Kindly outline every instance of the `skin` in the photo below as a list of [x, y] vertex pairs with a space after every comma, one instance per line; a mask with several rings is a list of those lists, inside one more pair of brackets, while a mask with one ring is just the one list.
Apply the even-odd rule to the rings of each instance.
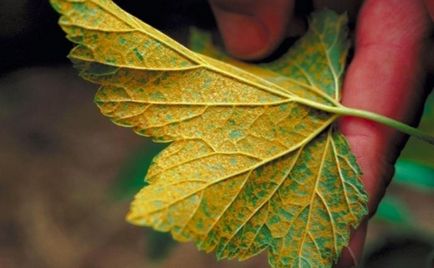
[[[428, 70], [423, 58], [432, 47], [429, 47], [429, 37], [434, 17], [434, 0], [365, 0], [362, 5], [357, 20], [354, 57], [348, 68], [344, 81], [342, 103], [347, 106], [375, 112], [408, 123], [417, 122], [426, 95], [421, 82]], [[264, 58], [271, 53], [285, 37], [293, 21], [292, 15], [294, 6], [294, 0], [209, 0], [228, 52], [236, 57], [247, 60]], [[393, 129], [365, 120], [357, 118], [345, 117], [340, 120], [340, 128], [347, 138], [363, 172], [362, 180], [368, 193], [370, 216], [374, 214], [393, 175], [393, 166], [407, 138]], [[350, 267], [361, 258], [368, 222], [368, 218], [353, 232], [349, 247], [344, 250], [337, 267]]]

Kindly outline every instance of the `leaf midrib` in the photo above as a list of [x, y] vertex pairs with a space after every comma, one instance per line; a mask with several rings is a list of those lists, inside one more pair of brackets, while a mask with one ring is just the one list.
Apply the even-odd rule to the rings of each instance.
[[[262, 78], [249, 73], [245, 71], [234, 66], [232, 66], [248, 76], [252, 76], [263, 83], [275, 88], [279, 90], [274, 90], [257, 83], [247, 80], [242, 77], [237, 76], [227, 72], [209, 64], [206, 60], [203, 60], [201, 56], [189, 50], [177, 42], [173, 40], [174, 46], [168, 44], [159, 38], [155, 37], [153, 33], [145, 31], [140, 28], [134, 28], [137, 27], [129, 22], [124, 20], [107, 8], [105, 6], [101, 5], [93, 0], [87, 0], [99, 7], [126, 24], [130, 27], [140, 32], [153, 38], [163, 44], [170, 49], [174, 50], [178, 53], [186, 57], [200, 65], [208, 69], [221, 74], [228, 76], [245, 83], [253, 86], [258, 87], [271, 93], [285, 98], [291, 98], [291, 96], [286, 94], [285, 90], [274, 84], [269, 82]], [[125, 12], [118, 6], [113, 2], [111, 3], [120, 10], [119, 11], [130, 16], [132, 16]], [[141, 20], [137, 26], [144, 24]], [[157, 32], [159, 30], [154, 30]]]
[[[122, 19], [116, 14], [104, 6], [98, 3], [93, 0], [87, 0], [104, 10], [133, 29], [151, 37], [163, 44], [170, 49], [174, 50], [178, 53], [198, 64], [198, 65], [220, 74], [226, 76], [230, 77], [244, 83], [261, 89], [271, 94], [279, 96], [287, 99], [291, 99], [294, 95], [288, 95], [288, 91], [276, 84], [270, 82], [260, 77], [245, 71], [235, 66], [231, 65], [230, 66], [249, 77], [249, 76], [261, 82], [261, 84], [248, 80], [236, 75], [234, 75], [208, 63], [205, 57], [196, 53], [192, 52], [177, 42], [173, 40], [175, 46], [167, 44], [166, 42], [157, 38], [150, 32], [145, 31], [140, 28], [135, 28], [140, 26], [145, 23], [135, 20], [133, 21], [139, 25], [133, 25], [129, 22]], [[125, 12], [118, 6], [114, 2], [110, 2], [115, 6], [122, 12], [130, 17], [136, 18]], [[313, 92], [318, 94], [317, 90], [312, 90]], [[305, 88], [309, 89], [310, 87], [306, 85]], [[107, 64], [98, 61], [96, 61], [102, 64]], [[220, 62], [223, 64], [227, 64], [228, 63]], [[210, 58], [212, 60], [219, 61], [214, 59]], [[118, 66], [113, 64], [113, 66], [119, 67]], [[78, 28], [82, 26], [77, 25]], [[339, 103], [332, 103], [336, 105]], [[270, 88], [264, 85], [270, 86]]]

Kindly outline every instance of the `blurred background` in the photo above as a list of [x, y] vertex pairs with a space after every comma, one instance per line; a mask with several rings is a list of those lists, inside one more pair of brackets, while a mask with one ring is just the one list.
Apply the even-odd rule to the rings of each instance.
[[[128, 129], [117, 127], [100, 114], [93, 102], [96, 87], [81, 80], [66, 59], [70, 46], [57, 24], [58, 17], [45, 0], [0, 0], [0, 263], [1, 267], [177, 267], [181, 264], [185, 267], [266, 267], [266, 259], [263, 255], [246, 262], [228, 261], [217, 262], [212, 254], [208, 255], [198, 251], [190, 244], [180, 244], [172, 241], [170, 236], [130, 225], [124, 220], [131, 198], [145, 184], [143, 179], [150, 161], [163, 147], [136, 135]], [[414, 139], [410, 139], [396, 165], [395, 177], [370, 226], [362, 267], [434, 267], [434, 160], [432, 148]], [[212, 31], [219, 42], [213, 18], [207, 2], [198, 0], [176, 1], [150, 1], [124, 0], [115, 2], [148, 23], [184, 43], [187, 39], [189, 27], [193, 26]], [[357, 6], [349, 6], [339, 1], [318, 1], [297, 1], [297, 12], [302, 22], [314, 7], [328, 5], [338, 11], [348, 10], [353, 22], [357, 12]], [[434, 135], [434, 97], [432, 93], [426, 104], [420, 127]], [[268, 60], [279, 56], [296, 38], [291, 36]], [[434, 78], [427, 77], [426, 88], [432, 88]]]

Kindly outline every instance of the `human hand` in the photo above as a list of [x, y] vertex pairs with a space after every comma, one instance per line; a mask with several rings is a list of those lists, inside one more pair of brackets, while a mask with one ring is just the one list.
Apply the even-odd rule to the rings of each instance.
[[[355, 45], [355, 54], [348, 68], [344, 82], [342, 103], [349, 107], [362, 109], [385, 115], [407, 123], [414, 123], [420, 113], [425, 96], [422, 84], [426, 71], [426, 66], [422, 59], [428, 50], [428, 40], [434, 16], [434, 0], [367, 0], [363, 4], [358, 16]], [[294, 0], [210, 0], [211, 5], [227, 50], [234, 56], [244, 59], [256, 59], [269, 55], [285, 37], [287, 30], [291, 25]], [[347, 138], [363, 172], [362, 180], [369, 195], [368, 205], [371, 217], [375, 212], [377, 207], [393, 174], [393, 166], [406, 139], [403, 135], [394, 130], [376, 123], [358, 118], [345, 117], [340, 122], [340, 128]], [[348, 249], [344, 250], [337, 267], [348, 267], [361, 258], [367, 227], [367, 219], [353, 232]]]

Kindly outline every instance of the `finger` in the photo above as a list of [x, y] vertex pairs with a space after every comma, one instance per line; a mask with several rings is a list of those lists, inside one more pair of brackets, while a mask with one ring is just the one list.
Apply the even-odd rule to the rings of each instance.
[[237, 57], [244, 59], [255, 59], [266, 56], [272, 52], [279, 44], [285, 36], [286, 27], [291, 16], [293, 8], [293, 0], [275, 0], [271, 1], [265, 0], [210, 0], [211, 7], [215, 15], [218, 26], [223, 38], [227, 51]]
[[[357, 26], [355, 55], [346, 75], [342, 101], [344, 105], [374, 112], [406, 122], [410, 122], [420, 108], [423, 97], [421, 83], [423, 76], [423, 68], [421, 59], [424, 43], [428, 36], [429, 20], [423, 2], [419, 0], [385, 0], [381, 1], [367, 0], [360, 13]], [[393, 165], [404, 137], [390, 128], [363, 119], [346, 117], [341, 120], [341, 129], [346, 136], [363, 172], [362, 179], [369, 196], [369, 211], [374, 213], [393, 172]], [[355, 252], [360, 256], [361, 252]], [[361, 243], [357, 241], [352, 243]]]
[[[422, 49], [428, 34], [428, 19], [422, 1], [416, 0], [404, 0], [400, 1], [390, 0], [377, 1], [373, 0], [368, 0], [361, 11], [357, 29], [356, 52], [345, 79], [342, 103], [347, 106], [375, 112], [403, 121], [409, 122], [416, 113], [417, 107], [423, 97], [421, 83], [423, 75], [421, 63]], [[390, 175], [390, 171], [384, 170], [386, 166], [396, 158], [387, 156], [395, 151], [397, 136], [396, 131], [381, 125], [361, 119], [348, 117], [342, 120], [341, 129], [347, 137], [364, 173], [363, 180], [371, 197], [370, 208], [374, 209], [378, 201], [375, 197], [383, 190], [385, 173]]]
[[[432, 76], [434, 73], [434, 41], [432, 38], [430, 43], [427, 49], [428, 50], [428, 54], [426, 58], [427, 66], [427, 70]], [[430, 15], [432, 23], [433, 21], [434, 23], [434, 0], [425, 0], [425, 4]]]

